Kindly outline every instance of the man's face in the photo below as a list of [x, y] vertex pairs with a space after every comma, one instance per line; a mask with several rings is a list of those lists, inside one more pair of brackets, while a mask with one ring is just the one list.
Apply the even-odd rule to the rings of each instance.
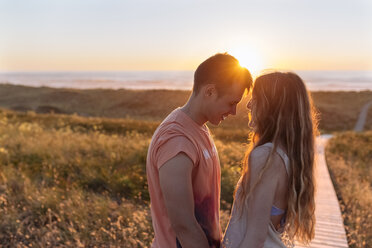
[[222, 121], [228, 117], [228, 115], [236, 115], [236, 109], [237, 105], [240, 101], [243, 95], [245, 88], [235, 82], [227, 91], [228, 92], [223, 92], [219, 94], [214, 94], [210, 100], [208, 106], [206, 116], [207, 114], [208, 121], [214, 125], [219, 125], [221, 121]]

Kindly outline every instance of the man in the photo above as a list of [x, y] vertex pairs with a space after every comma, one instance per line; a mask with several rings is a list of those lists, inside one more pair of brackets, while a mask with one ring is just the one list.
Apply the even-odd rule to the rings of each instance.
[[219, 222], [220, 190], [220, 167], [218, 155], [212, 138], [205, 123], [208, 121], [216, 126], [229, 115], [235, 115], [237, 105], [240, 101], [245, 90], [251, 88], [252, 78], [248, 70], [240, 66], [238, 61], [233, 56], [226, 54], [216, 54], [200, 64], [194, 75], [194, 84], [192, 93], [186, 105], [173, 111], [160, 125], [154, 134], [148, 151], [146, 169], [151, 202], [151, 210], [153, 226], [155, 235], [152, 246], [153, 248], [194, 247], [220, 247], [221, 233]]

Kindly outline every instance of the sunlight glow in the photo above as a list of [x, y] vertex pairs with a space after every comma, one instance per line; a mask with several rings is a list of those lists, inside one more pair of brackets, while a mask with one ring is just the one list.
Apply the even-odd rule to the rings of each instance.
[[251, 72], [252, 76], [255, 76], [259, 74], [259, 72], [265, 68], [263, 64], [263, 60], [262, 58], [256, 50], [251, 49], [248, 47], [233, 47], [228, 53], [232, 55], [238, 59], [241, 66], [245, 67]]

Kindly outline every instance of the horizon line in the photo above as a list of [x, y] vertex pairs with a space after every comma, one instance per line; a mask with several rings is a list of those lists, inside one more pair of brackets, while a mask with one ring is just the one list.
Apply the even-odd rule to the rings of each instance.
[[[9, 70], [11, 71], [0, 70], [0, 73], [4, 74], [9, 73], [72, 73], [77, 72], [75, 73], [85, 72], [89, 73], [90, 72], [109, 72], [107, 73], [116, 72], [187, 72], [194, 71], [196, 70], [186, 69], [181, 69], [177, 70], [173, 69], [165, 70], [166, 69], [158, 70], [134, 69], [136, 70]], [[372, 67], [371, 69], [295, 69], [275, 68], [269, 68], [261, 70], [263, 71], [267, 70], [288, 71], [327, 71], [331, 72], [344, 71], [348, 71], [353, 72], [351, 71], [360, 72], [368, 72], [372, 71]]]

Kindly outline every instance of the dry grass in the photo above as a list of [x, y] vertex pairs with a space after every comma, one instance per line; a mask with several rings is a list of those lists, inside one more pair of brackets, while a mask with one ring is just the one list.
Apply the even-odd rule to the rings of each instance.
[[[56, 246], [79, 247], [108, 247], [112, 246], [131, 247], [148, 247], [153, 237], [145, 172], [145, 162], [148, 145], [154, 131], [164, 117], [176, 107], [181, 106], [187, 99], [189, 92], [185, 91], [76, 90], [68, 89], [35, 88], [7, 85], [0, 85], [0, 106], [22, 110], [34, 110], [41, 106], [50, 106], [73, 115], [39, 114], [32, 112], [16, 112], [0, 109], [0, 243], [5, 247], [52, 247]], [[244, 154], [248, 133], [245, 106], [247, 99], [243, 99], [242, 103], [238, 105], [238, 115], [228, 119], [218, 127], [211, 126], [219, 153], [221, 164], [221, 224], [223, 231], [227, 223], [233, 197], [233, 192], [241, 170], [240, 162]], [[358, 113], [357, 109], [372, 98], [372, 92], [316, 92], [312, 94], [315, 102], [321, 113], [320, 128], [325, 132], [353, 129]], [[343, 146], [349, 143], [354, 144], [345, 135], [346, 144], [339, 138], [334, 146], [329, 146], [327, 151], [329, 163], [347, 169], [352, 163], [355, 169], [341, 173], [346, 175], [365, 176], [367, 170], [360, 172], [361, 165], [357, 162], [365, 156], [355, 151], [351, 152]], [[349, 222], [364, 223], [365, 212], [357, 210], [368, 197], [358, 201], [348, 200], [344, 210], [354, 214], [345, 215]], [[341, 177], [348, 186], [343, 188], [355, 190], [360, 188], [361, 194], [371, 195], [370, 188]], [[360, 241], [361, 230], [355, 231], [348, 230], [356, 245]], [[372, 149], [368, 144], [361, 149], [368, 154]], [[366, 127], [372, 129], [372, 122], [368, 119]], [[338, 164], [331, 161], [337, 160], [344, 161]], [[354, 146], [362, 146], [359, 140]], [[358, 202], [358, 207], [354, 207], [353, 202]], [[342, 157], [335, 155], [343, 153]], [[342, 200], [349, 199], [342, 196]]]
[[[163, 119], [174, 109], [183, 105], [186, 101], [190, 93], [189, 91], [167, 90], [127, 90], [123, 89], [119, 90], [99, 89], [88, 90], [68, 89], [56, 89], [44, 87], [38, 88], [0, 84], [0, 107], [25, 111], [28, 110], [47, 109], [47, 107], [55, 108], [61, 112], [70, 114], [75, 113], [82, 116], [118, 118], [123, 118], [159, 122]], [[355, 124], [358, 114], [359, 109], [367, 102], [372, 100], [372, 91], [364, 91], [362, 92], [313, 92], [312, 95], [316, 106], [319, 110], [321, 119], [319, 126], [322, 132], [327, 132], [352, 130]], [[247, 127], [247, 120], [245, 106], [248, 99], [244, 99], [238, 106], [237, 116], [226, 120], [221, 127], [235, 129], [236, 127], [243, 128]], [[368, 121], [367, 128], [372, 129], [372, 121]], [[244, 137], [240, 135], [239, 137], [240, 141]]]
[[[372, 100], [372, 91], [363, 91], [361, 92], [313, 92], [312, 94], [315, 106], [316, 106], [320, 113], [320, 123], [319, 127], [321, 131], [327, 133], [337, 131], [342, 131], [353, 130], [359, 114], [359, 112], [363, 105]], [[372, 130], [372, 126], [366, 124], [366, 129]]]
[[153, 120], [160, 121], [168, 115], [175, 108], [183, 105], [186, 101], [189, 95], [189, 91], [163, 90], [130, 90], [122, 89], [118, 90], [104, 89], [78, 90], [80, 89], [59, 89], [44, 87], [37, 88], [31, 87], [0, 84], [0, 106], [5, 108], [12, 109], [36, 110], [41, 106], [48, 106], [56, 108], [62, 112], [71, 114], [75, 113], [82, 116], [105, 117], [116, 118], [127, 118], [143, 120]]
[[338, 135], [331, 139], [326, 149], [326, 157], [331, 176], [339, 199], [347, 235], [349, 245], [353, 248], [360, 247], [372, 247], [372, 214], [371, 210], [372, 202], [372, 131], [361, 133], [348, 132]]
[[[152, 239], [151, 221], [147, 204], [148, 196], [144, 165], [147, 148], [150, 138], [137, 132], [123, 132], [124, 135], [110, 134], [69, 125], [58, 119], [59, 126], [55, 128], [43, 126], [43, 122], [31, 122], [17, 121], [17, 114], [5, 111], [0, 114], [0, 184], [0, 243], [6, 247], [24, 246], [51, 247], [62, 245], [73, 247], [93, 246], [100, 247], [114, 246], [135, 247], [143, 247], [149, 244]], [[30, 114], [30, 118], [34, 118], [36, 114]]]
[[[0, 243], [5, 247], [25, 246], [48, 247], [60, 246], [77, 247], [107, 247], [111, 246], [132, 247], [148, 247], [153, 237], [149, 207], [149, 200], [145, 172], [145, 160], [150, 139], [157, 122], [142, 122], [128, 119], [116, 120], [62, 115], [41, 115], [30, 112], [26, 114], [0, 110], [0, 202]], [[216, 145], [220, 154], [222, 174], [222, 214], [221, 223], [224, 229], [227, 223], [234, 188], [240, 174], [240, 164], [245, 147], [242, 143], [222, 141], [216, 138]], [[219, 136], [225, 135], [221, 129]]]

